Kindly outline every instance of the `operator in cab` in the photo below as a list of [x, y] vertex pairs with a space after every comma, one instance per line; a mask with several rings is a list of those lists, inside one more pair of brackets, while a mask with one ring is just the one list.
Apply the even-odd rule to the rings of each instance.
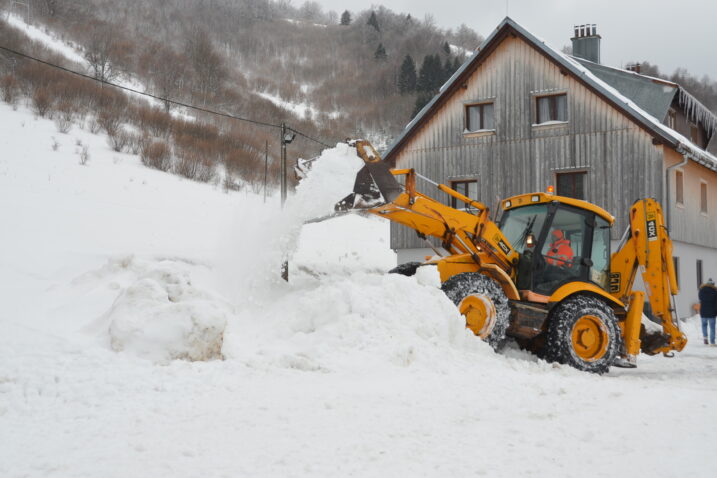
[[565, 236], [563, 231], [559, 229], [554, 229], [551, 233], [551, 237], [552, 241], [549, 246], [549, 249], [546, 255], [547, 263], [554, 266], [572, 267], [572, 262], [574, 257], [574, 253], [569, 240]]

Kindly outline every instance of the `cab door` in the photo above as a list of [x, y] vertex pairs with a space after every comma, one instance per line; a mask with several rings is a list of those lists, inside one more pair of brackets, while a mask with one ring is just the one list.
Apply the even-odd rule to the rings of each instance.
[[532, 291], [542, 295], [549, 295], [565, 283], [577, 281], [589, 281], [593, 262], [591, 252], [595, 227], [595, 213], [558, 203], [552, 203], [550, 210], [540, 237], [533, 252]]

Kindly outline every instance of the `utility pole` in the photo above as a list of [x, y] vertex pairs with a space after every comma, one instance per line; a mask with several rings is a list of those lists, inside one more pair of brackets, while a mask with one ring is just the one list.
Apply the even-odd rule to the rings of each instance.
[[265, 145], [265, 164], [264, 185], [264, 203], [266, 203], [267, 189], [268, 164], [268, 140], [266, 140]]
[[[281, 128], [281, 179], [281, 206], [284, 207], [287, 197], [287, 168], [286, 145], [291, 143], [295, 137], [295, 132], [287, 130], [286, 124], [282, 121]], [[282, 268], [281, 272], [282, 278], [286, 281], [288, 281], [288, 261], [285, 260], [282, 264]]]
[[280, 168], [281, 172], [280, 183], [281, 203], [282, 209], [286, 201], [287, 193], [287, 178], [286, 139], [287, 132], [285, 123], [282, 122], [281, 127], [281, 166]]

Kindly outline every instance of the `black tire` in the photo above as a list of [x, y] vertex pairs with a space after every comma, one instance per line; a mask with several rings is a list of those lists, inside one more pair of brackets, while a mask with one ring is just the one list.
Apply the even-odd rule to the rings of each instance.
[[[569, 365], [580, 370], [600, 374], [608, 372], [610, 366], [614, 361], [621, 347], [621, 338], [615, 314], [611, 307], [602, 300], [589, 296], [574, 296], [567, 299], [555, 307], [551, 313], [544, 353], [545, 359], [550, 362], [557, 362]], [[587, 332], [587, 339], [582, 338]], [[584, 330], [576, 329], [576, 325]]]
[[412, 276], [416, 274], [417, 268], [421, 266], [422, 263], [418, 262], [406, 262], [408, 263], [401, 264], [387, 272], [391, 273], [398, 274], [406, 276]]
[[506, 343], [506, 332], [509, 326], [510, 310], [508, 299], [500, 285], [493, 279], [481, 273], [461, 273], [453, 276], [443, 283], [441, 288], [451, 301], [457, 306], [469, 295], [478, 294], [489, 298], [496, 310], [496, 319], [492, 329], [484, 339], [495, 351], [499, 351]]

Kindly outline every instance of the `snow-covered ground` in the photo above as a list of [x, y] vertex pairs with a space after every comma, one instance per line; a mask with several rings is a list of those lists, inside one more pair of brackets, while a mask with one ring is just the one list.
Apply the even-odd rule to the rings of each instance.
[[[326, 152], [281, 212], [275, 196], [267, 202], [247, 192], [226, 193], [218, 186], [193, 182], [143, 167], [136, 157], [112, 152], [103, 137], [75, 128], [67, 135], [57, 133], [53, 123], [0, 103], [0, 445], [0, 477], [253, 476], [551, 476], [712, 476], [715, 465], [717, 349], [702, 346], [696, 322], [686, 324], [691, 343], [676, 358], [640, 357], [639, 368], [595, 376], [543, 362], [510, 346], [501, 356], [466, 331], [454, 307], [437, 288], [437, 277], [427, 270], [412, 278], [384, 274], [396, 261], [388, 246], [388, 225], [380, 220], [349, 216], [300, 227], [303, 220], [330, 211], [332, 203], [350, 191], [358, 161], [346, 146]], [[80, 166], [77, 142], [89, 145], [90, 163]], [[291, 279], [286, 284], [277, 276], [287, 253]], [[175, 358], [211, 358], [203, 362]]]

